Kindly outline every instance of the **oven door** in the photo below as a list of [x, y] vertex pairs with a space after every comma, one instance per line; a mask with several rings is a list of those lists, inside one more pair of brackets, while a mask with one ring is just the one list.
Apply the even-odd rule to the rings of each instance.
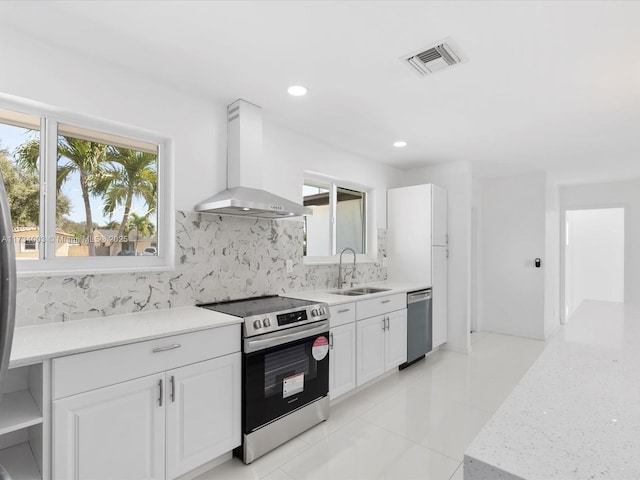
[[329, 374], [328, 320], [246, 339], [244, 343], [243, 396], [243, 431], [247, 434], [276, 419], [311, 402], [328, 394]]

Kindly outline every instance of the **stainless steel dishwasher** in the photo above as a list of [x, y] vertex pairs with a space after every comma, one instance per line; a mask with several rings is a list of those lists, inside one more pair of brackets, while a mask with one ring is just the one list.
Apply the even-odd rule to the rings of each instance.
[[400, 369], [405, 368], [424, 357], [424, 355], [432, 350], [432, 294], [431, 289], [421, 290], [407, 293], [407, 362], [399, 366]]

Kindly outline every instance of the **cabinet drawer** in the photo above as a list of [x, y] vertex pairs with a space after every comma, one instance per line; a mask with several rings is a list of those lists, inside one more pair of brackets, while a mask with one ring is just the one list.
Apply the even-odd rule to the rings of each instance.
[[356, 318], [356, 303], [351, 303], [336, 305], [330, 307], [330, 326], [331, 328], [350, 323], [354, 322]]
[[396, 294], [383, 296], [360, 301], [357, 302], [357, 318], [358, 320], [406, 308], [406, 296], [405, 292], [400, 294]]
[[53, 377], [53, 399], [56, 399], [179, 367], [185, 365], [240, 351], [240, 324], [215, 328], [93, 351], [54, 359], [52, 363]]

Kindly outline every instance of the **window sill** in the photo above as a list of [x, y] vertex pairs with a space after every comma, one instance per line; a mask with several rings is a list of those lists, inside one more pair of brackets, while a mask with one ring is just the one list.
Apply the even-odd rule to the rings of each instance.
[[[303, 257], [303, 264], [311, 266], [316, 265], [337, 265], [340, 263], [339, 256], [317, 257]], [[366, 255], [356, 255], [356, 264], [372, 264], [377, 262], [377, 259], [375, 259]], [[351, 256], [347, 257], [343, 255], [343, 265], [353, 264], [353, 257]]]
[[[103, 263], [99, 265], [93, 264], [87, 264], [86, 257], [82, 257], [84, 261], [70, 263], [59, 261], [40, 261], [38, 265], [17, 265], [17, 278], [33, 277], [76, 276], [129, 273], [172, 271], [176, 268], [174, 264], [161, 257], [151, 257], [147, 258], [137, 257], [141, 263], [132, 263], [130, 258], [122, 258], [116, 259], [124, 262], [119, 265], [112, 262], [109, 266]], [[114, 260], [118, 257], [107, 257]]]

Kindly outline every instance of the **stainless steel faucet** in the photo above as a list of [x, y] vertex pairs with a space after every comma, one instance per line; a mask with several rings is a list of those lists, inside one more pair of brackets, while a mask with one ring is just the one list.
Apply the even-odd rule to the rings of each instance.
[[338, 289], [342, 289], [347, 282], [343, 280], [342, 267], [342, 257], [345, 252], [348, 251], [352, 252], [353, 256], [353, 269], [351, 275], [351, 286], [353, 286], [353, 278], [355, 273], [356, 263], [356, 252], [352, 248], [348, 247], [344, 248], [340, 254], [339, 270], [338, 277]]

